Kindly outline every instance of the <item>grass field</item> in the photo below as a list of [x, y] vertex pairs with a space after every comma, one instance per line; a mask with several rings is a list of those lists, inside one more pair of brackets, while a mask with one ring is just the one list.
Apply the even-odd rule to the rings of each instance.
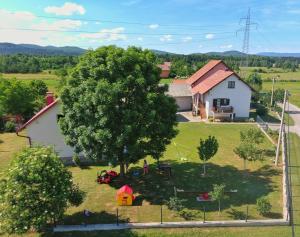
[[43, 80], [46, 84], [49, 90], [50, 91], [56, 93], [57, 93], [59, 84], [59, 80], [58, 76], [54, 74], [54, 72], [51, 73], [51, 74], [47, 71], [43, 71], [45, 72], [37, 73], [11, 73], [7, 74], [7, 73], [2, 74], [3, 78], [10, 79], [16, 78], [15, 79], [24, 81], [26, 83], [30, 83], [30, 81], [35, 80]]
[[293, 72], [279, 68], [269, 68], [269, 69], [265, 67], [241, 67], [240, 69], [243, 75], [244, 73], [246, 77], [247, 76], [252, 73], [256, 69], [260, 69], [264, 71], [263, 73], [259, 73], [262, 77], [262, 79], [267, 80], [272, 80], [272, 78], [276, 78], [279, 80], [299, 80], [300, 82], [300, 72], [299, 68], [296, 72]]
[[[40, 235], [39, 236], [48, 237], [74, 237], [92, 237], [96, 236], [115, 237], [185, 237], [189, 236], [202, 237], [255, 237], [274, 237], [278, 236], [283, 237], [291, 237], [291, 229], [290, 225], [285, 227], [258, 227], [236, 228], [191, 228], [187, 229], [183, 228], [175, 229], [161, 229], [139, 230], [106, 231], [84, 232], [56, 233], [57, 234], [48, 233]], [[297, 237], [300, 233], [300, 213], [297, 207], [300, 205], [300, 191], [299, 187], [300, 183], [300, 138], [293, 134], [290, 135], [291, 159], [291, 167], [293, 190], [293, 203], [294, 207], [295, 231]], [[28, 234], [27, 236], [38, 236], [37, 234]]]
[[[116, 218], [116, 207], [115, 197], [116, 189], [125, 183], [132, 185], [137, 196], [136, 206], [119, 208], [119, 212], [121, 221], [160, 221], [160, 205], [165, 200], [174, 195], [173, 188], [175, 186], [180, 189], [202, 191], [210, 191], [213, 183], [226, 183], [228, 189], [237, 189], [238, 193], [229, 195], [222, 203], [222, 212], [219, 217], [217, 210], [217, 204], [213, 202], [206, 205], [208, 211], [206, 216], [207, 220], [230, 219], [238, 219], [245, 215], [246, 205], [249, 204], [249, 218], [262, 218], [255, 209], [255, 199], [266, 194], [273, 205], [272, 212], [269, 218], [281, 218], [281, 169], [274, 169], [271, 165], [270, 156], [264, 162], [248, 163], [248, 175], [244, 176], [243, 162], [233, 153], [233, 149], [239, 141], [239, 132], [253, 125], [208, 125], [201, 123], [180, 123], [179, 128], [179, 133], [165, 153], [162, 161], [172, 164], [173, 176], [170, 180], [166, 175], [157, 173], [153, 162], [149, 158], [150, 166], [150, 174], [139, 178], [128, 177], [125, 182], [118, 180], [110, 185], [99, 185], [95, 181], [97, 171], [108, 167], [93, 166], [82, 169], [75, 167], [69, 168], [73, 175], [74, 179], [87, 194], [85, 202], [77, 208], [69, 208], [63, 222], [67, 224], [79, 224], [83, 222], [95, 223], [100, 222], [105, 223], [114, 222]], [[221, 145], [219, 151], [209, 164], [207, 177], [201, 177], [202, 166], [197, 154], [197, 147], [200, 138], [206, 137], [211, 134], [215, 135]], [[18, 150], [27, 143], [13, 134], [1, 134], [0, 139], [5, 142], [0, 145], [1, 163], [1, 169], [5, 170], [14, 150]], [[184, 203], [185, 209], [193, 214], [192, 219], [203, 220], [203, 204], [196, 201], [196, 194], [181, 194], [180, 197], [186, 200]], [[171, 211], [164, 204], [163, 209], [163, 221], [185, 220], [178, 213]], [[88, 209], [95, 213], [88, 220], [83, 220], [82, 209]], [[141, 164], [132, 166], [130, 171], [141, 170]], [[263, 146], [267, 149], [271, 147], [270, 143], [266, 140]], [[153, 231], [153, 236], [157, 236], [158, 232]], [[184, 157], [188, 160], [183, 161], [180, 157]], [[15, 137], [15, 143], [11, 142]]]
[[[278, 81], [277, 83], [276, 81], [274, 88], [276, 89], [280, 88], [282, 89], [286, 89], [290, 92], [291, 96], [290, 95], [289, 101], [293, 104], [298, 105], [296, 106], [300, 107], [300, 81], [298, 82], [288, 82]], [[272, 86], [272, 82], [263, 82], [263, 90], [271, 90]]]

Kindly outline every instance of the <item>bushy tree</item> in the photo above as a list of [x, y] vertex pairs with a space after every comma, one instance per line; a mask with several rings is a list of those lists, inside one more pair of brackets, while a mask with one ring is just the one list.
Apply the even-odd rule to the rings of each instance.
[[261, 76], [257, 73], [253, 73], [251, 74], [244, 80], [257, 92], [261, 91], [262, 87], [262, 80]]
[[30, 87], [33, 93], [37, 96], [42, 96], [43, 98], [45, 97], [48, 90], [47, 86], [45, 82], [41, 80], [32, 80], [29, 84]]
[[27, 118], [31, 117], [34, 111], [35, 96], [28, 85], [20, 81], [16, 80], [12, 80], [0, 79], [0, 89], [1, 93], [0, 98], [1, 96], [0, 103], [0, 107], [3, 107], [4, 111], [5, 114], [21, 115], [26, 118]]
[[219, 145], [217, 139], [213, 136], [209, 136], [206, 140], [200, 139], [200, 144], [198, 148], [198, 153], [199, 157], [203, 162], [203, 175], [206, 175], [206, 162], [210, 159], [217, 153]]
[[257, 210], [258, 211], [260, 215], [265, 215], [269, 213], [270, 213], [270, 211], [272, 207], [272, 204], [271, 206], [270, 202], [267, 197], [261, 197], [256, 200]]
[[67, 85], [61, 93], [62, 111], [64, 117], [60, 119], [60, 126], [65, 137], [66, 143], [74, 147], [77, 153], [82, 152], [87, 156], [94, 159], [104, 159], [114, 165], [120, 165], [120, 174], [124, 176], [125, 164], [135, 163], [149, 154], [158, 160], [165, 150], [166, 146], [176, 134], [176, 105], [174, 99], [166, 95], [167, 87], [159, 85], [159, 70], [156, 64], [156, 58], [152, 52], [129, 46], [127, 50], [113, 46], [106, 46], [93, 51], [89, 51], [81, 58], [79, 63], [71, 73]]
[[49, 224], [54, 223], [62, 218], [65, 211], [68, 205], [80, 205], [84, 197], [83, 193], [78, 187], [73, 184], [71, 173], [65, 167], [60, 159], [52, 149], [48, 147], [38, 147], [36, 148], [29, 148], [25, 149], [14, 158], [8, 171], [0, 183], [0, 230], [9, 234], [15, 233], [20, 234], [33, 230], [39, 231]]
[[237, 154], [244, 162], [244, 168], [246, 171], [246, 161], [256, 161], [263, 160], [263, 152], [259, 147], [259, 143], [260, 145], [263, 141], [263, 136], [260, 130], [252, 128], [249, 129], [245, 131], [241, 131], [240, 136], [241, 143], [234, 149], [235, 154]]
[[213, 201], [217, 201], [218, 203], [219, 211], [219, 215], [221, 211], [221, 202], [223, 198], [224, 200], [225, 193], [225, 189], [226, 185], [224, 184], [215, 184], [213, 185], [213, 189], [210, 193], [210, 195]]

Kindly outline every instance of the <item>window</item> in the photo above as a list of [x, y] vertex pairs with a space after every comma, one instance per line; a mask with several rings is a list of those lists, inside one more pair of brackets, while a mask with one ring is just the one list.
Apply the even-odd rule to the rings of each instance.
[[214, 99], [213, 101], [213, 105], [214, 107], [227, 106], [230, 104], [230, 99], [224, 98], [217, 98], [219, 99]]
[[235, 88], [235, 81], [228, 81], [228, 88]]

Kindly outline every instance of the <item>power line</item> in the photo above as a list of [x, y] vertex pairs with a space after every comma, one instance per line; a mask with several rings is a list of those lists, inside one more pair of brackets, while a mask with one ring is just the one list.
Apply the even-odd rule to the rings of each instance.
[[151, 33], [131, 32], [120, 32], [100, 31], [96, 31], [76, 30], [63, 30], [47, 29], [27, 28], [0, 28], [0, 30], [7, 30], [11, 31], [15, 30], [20, 31], [31, 31], [50, 32], [54, 32], [73, 33], [83, 33], [100, 34], [119, 35], [127, 34], [128, 35], [132, 35], [151, 36], [157, 36], [170, 35], [174, 36], [178, 35], [185, 36], [193, 35], [204, 36], [208, 34], [220, 35], [221, 34], [232, 34], [236, 32], [229, 32], [231, 31], [225, 32], [217, 32], [197, 33], [168, 33], [170, 32], [162, 33]]
[[[47, 19], [66, 20], [82, 21], [93, 22], [98, 22], [118, 24], [140, 25], [144, 26], [148, 26], [154, 24], [153, 22], [151, 23], [132, 22], [128, 21], [118, 21], [99, 19], [79, 18], [72, 18], [68, 17], [68, 18], [63, 17], [51, 16], [38, 15], [35, 17]], [[166, 27], [184, 27], [205, 28], [218, 27], [231, 26], [229, 25], [224, 24], [212, 25], [199, 25], [179, 24], [170, 24], [158, 23], [154, 23], [157, 24], [161, 27], [161, 26]]]

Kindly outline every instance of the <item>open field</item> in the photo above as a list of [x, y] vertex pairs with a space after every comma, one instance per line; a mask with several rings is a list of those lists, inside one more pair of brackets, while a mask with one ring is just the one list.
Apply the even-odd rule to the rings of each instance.
[[287, 70], [286, 70], [279, 68], [269, 68], [269, 69], [265, 67], [242, 67], [240, 68], [242, 75], [244, 72], [245, 76], [247, 76], [252, 73], [255, 69], [258, 70], [263, 70], [263, 73], [257, 73], [261, 75], [262, 79], [267, 80], [272, 80], [272, 78], [276, 78], [279, 80], [299, 80], [300, 82], [300, 72], [299, 68], [298, 70], [294, 72]]
[[[154, 161], [149, 158], [150, 166], [150, 174], [136, 178], [129, 175], [125, 181], [118, 179], [110, 185], [100, 185], [95, 182], [97, 170], [109, 169], [109, 167], [90, 166], [83, 169], [72, 167], [68, 168], [73, 174], [74, 180], [87, 194], [86, 200], [81, 206], [69, 208], [64, 219], [63, 224], [79, 224], [83, 222], [94, 223], [110, 223], [115, 221], [117, 206], [115, 200], [116, 190], [124, 184], [130, 184], [134, 189], [137, 199], [135, 205], [131, 207], [123, 207], [119, 208], [120, 221], [143, 222], [160, 220], [160, 205], [174, 195], [174, 186], [180, 189], [196, 192], [192, 194], [178, 194], [179, 197], [185, 200], [183, 204], [187, 212], [191, 213], [194, 220], [203, 220], [203, 204], [196, 201], [197, 192], [207, 191], [211, 190], [213, 184], [223, 183], [227, 184], [227, 190], [238, 189], [237, 193], [229, 194], [222, 204], [223, 211], [218, 216], [217, 203], [213, 202], [206, 204], [206, 220], [237, 219], [245, 217], [246, 206], [249, 205], [249, 218], [264, 218], [257, 213], [255, 206], [256, 198], [263, 196], [268, 196], [273, 206], [271, 215], [266, 218], [280, 218], [282, 210], [281, 197], [281, 168], [274, 169], [270, 160], [272, 156], [267, 157], [264, 162], [248, 163], [248, 171], [246, 177], [243, 168], [243, 162], [232, 152], [239, 140], [239, 132], [254, 125], [207, 125], [203, 123], [180, 123], [179, 128], [179, 134], [169, 146], [163, 157], [161, 162], [169, 162], [172, 167], [173, 176], [170, 180], [167, 175], [157, 173]], [[206, 177], [201, 176], [202, 166], [197, 154], [197, 148], [200, 138], [204, 138], [211, 134], [215, 135], [220, 144], [219, 152], [208, 165], [208, 173]], [[20, 146], [13, 146], [9, 141], [15, 134], [1, 134], [0, 138], [5, 142], [0, 145], [0, 151], [18, 149], [25, 145], [24, 141], [18, 140]], [[168, 209], [166, 205], [163, 205], [163, 221], [185, 220], [186, 219], [175, 212]], [[12, 153], [3, 153], [1, 165], [5, 170]], [[84, 219], [82, 212], [86, 208], [94, 213], [88, 220]], [[141, 170], [141, 164], [131, 166], [130, 173], [134, 170]], [[271, 144], [266, 139], [262, 147], [272, 149]]]
[[[276, 81], [274, 88], [277, 89], [279, 88], [286, 89], [290, 92], [291, 95], [289, 100], [290, 100], [291, 103], [297, 105], [299, 108], [300, 106], [300, 81], [298, 82], [286, 82], [278, 81], [277, 83]], [[272, 82], [263, 82], [263, 90], [271, 90], [272, 86]]]
[[59, 84], [59, 80], [58, 76], [53, 73], [53, 71], [50, 75], [49, 72], [45, 71], [44, 72], [38, 73], [11, 73], [7, 74], [7, 73], [2, 74], [3, 78], [7, 79], [11, 79], [15, 78], [15, 79], [24, 81], [26, 83], [30, 83], [30, 81], [35, 80], [43, 80], [46, 84], [50, 92], [58, 93], [57, 92]]

